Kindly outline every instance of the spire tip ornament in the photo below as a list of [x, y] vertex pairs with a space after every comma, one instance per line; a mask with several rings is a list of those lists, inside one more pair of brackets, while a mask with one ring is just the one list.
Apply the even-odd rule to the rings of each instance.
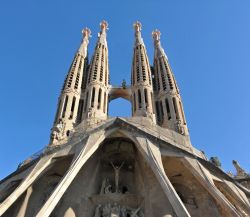
[[108, 30], [108, 25], [107, 21], [104, 20], [103, 19], [100, 23], [101, 30], [104, 31]]
[[82, 35], [84, 39], [86, 37], [87, 38], [91, 37], [91, 31], [88, 27], [84, 27], [86, 28], [82, 29]]
[[159, 41], [160, 40], [161, 32], [157, 29], [156, 29], [152, 32], [152, 36], [154, 40], [155, 41]]
[[142, 30], [142, 24], [138, 21], [136, 21], [133, 25], [134, 28], [136, 32], [138, 32]]

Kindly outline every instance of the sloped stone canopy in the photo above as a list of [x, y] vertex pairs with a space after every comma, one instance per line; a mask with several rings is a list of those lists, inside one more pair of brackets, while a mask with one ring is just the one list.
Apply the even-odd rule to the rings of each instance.
[[[85, 128], [84, 124], [80, 125], [72, 135], [67, 143], [63, 145], [46, 148], [40, 158], [27, 177], [21, 176], [24, 171], [20, 171], [20, 177], [24, 179], [18, 188], [10, 195], [0, 207], [0, 211], [4, 213], [15, 201], [18, 196], [23, 194], [43, 172], [55, 159], [70, 155], [74, 156], [71, 165], [59, 183], [53, 191], [36, 216], [49, 216], [55, 209], [69, 187], [71, 186], [78, 174], [95, 154], [100, 152], [97, 156], [102, 156], [105, 151], [99, 152], [103, 144], [111, 144], [115, 143], [132, 144], [132, 150], [139, 154], [140, 164], [145, 161], [152, 172], [155, 182], [155, 186], [159, 185], [163, 191], [165, 196], [166, 204], [169, 203], [171, 208], [177, 216], [190, 216], [185, 206], [165, 172], [162, 162], [162, 158], [171, 156], [175, 156], [182, 159], [186, 163], [186, 159], [192, 159], [190, 166], [194, 166], [196, 172], [195, 165], [198, 161], [200, 165], [204, 164], [203, 170], [212, 171], [222, 178], [232, 182], [231, 178], [201, 157], [203, 156], [189, 146], [185, 136], [177, 135], [173, 132], [164, 131], [166, 132], [157, 131], [156, 125], [149, 125], [145, 119], [132, 120], [124, 118], [114, 118], [90, 127]], [[122, 155], [126, 162], [134, 163], [135, 158], [130, 155], [128, 150], [124, 149], [113, 159], [115, 164], [120, 164]], [[227, 215], [232, 216], [237, 216], [236, 212], [225, 199], [225, 203], [220, 206], [227, 206]], [[109, 167], [108, 162], [112, 155], [112, 151], [103, 158], [100, 165], [106, 165], [106, 169]], [[225, 196], [215, 191], [214, 197], [218, 199]], [[92, 199], [95, 201], [100, 201], [98, 194], [94, 194]], [[213, 184], [206, 183], [205, 189], [209, 192], [209, 186], [213, 186]], [[9, 180], [5, 180], [5, 184], [14, 180], [10, 175]], [[171, 214], [170, 209], [164, 211], [159, 209], [159, 212], [165, 212]], [[247, 205], [244, 206], [245, 212], [247, 211]], [[101, 201], [108, 200], [102, 197]], [[149, 215], [158, 216], [152, 213]], [[202, 179], [200, 183], [205, 183]], [[242, 187], [238, 189], [244, 190]], [[127, 166], [123, 168], [128, 168], [128, 164]]]

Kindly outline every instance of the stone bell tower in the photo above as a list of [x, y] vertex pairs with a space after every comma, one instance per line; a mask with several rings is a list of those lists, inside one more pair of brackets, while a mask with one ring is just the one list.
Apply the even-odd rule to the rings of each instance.
[[[191, 143], [186, 124], [179, 91], [166, 55], [160, 43], [160, 33], [157, 29], [153, 34], [155, 48], [154, 55], [154, 67], [150, 67], [145, 47], [141, 35], [141, 25], [138, 21], [134, 24], [135, 32], [135, 39], [131, 78], [131, 85], [113, 86], [109, 84], [108, 48], [107, 49], [106, 33], [108, 25], [106, 21], [101, 21], [101, 30], [89, 65], [87, 59], [87, 49], [90, 32], [87, 28], [83, 30], [83, 37], [81, 45], [75, 56], [59, 98], [59, 103], [51, 138], [50, 144], [45, 146], [42, 151], [29, 157], [19, 165], [16, 171], [0, 181], [0, 217], [192, 217], [250, 217], [250, 192], [248, 188], [249, 175], [240, 167], [238, 163], [234, 162], [238, 173], [237, 177], [230, 176], [214, 164], [208, 161], [204, 153], [196, 149]], [[132, 102], [132, 117], [108, 117], [107, 112], [108, 102], [120, 97]], [[154, 102], [156, 103], [157, 122], [155, 121]]]
[[161, 45], [160, 40], [160, 36], [161, 34], [159, 30], [154, 30], [152, 34], [154, 42], [154, 64], [153, 68], [154, 72], [155, 94], [155, 101], [157, 117], [157, 123], [164, 128], [168, 128], [177, 132], [184, 135], [188, 135], [188, 130], [183, 109], [183, 105], [177, 84], [170, 66], [167, 56], [164, 51]]
[[140, 22], [137, 21], [134, 25], [135, 33], [135, 39], [133, 57], [132, 70], [131, 75], [131, 79], [132, 103], [132, 113], [135, 118], [136, 116], [143, 117], [147, 117], [151, 119], [155, 122], [154, 106], [153, 101], [154, 101], [153, 96], [153, 90], [151, 72], [148, 58], [146, 50], [141, 34], [141, 30], [142, 26]]
[[82, 29], [83, 38], [80, 47], [76, 53], [62, 88], [61, 94], [59, 98], [57, 110], [55, 118], [54, 125], [51, 131], [51, 137], [50, 144], [57, 144], [61, 141], [67, 139], [76, 122], [77, 115], [79, 102], [81, 95], [81, 86], [84, 75], [83, 74], [84, 70], [87, 66], [85, 65], [87, 56], [87, 49], [89, 41], [90, 31], [88, 28]]
[[106, 33], [108, 28], [108, 24], [105, 20], [100, 23], [101, 30], [98, 36], [98, 40], [95, 49], [94, 54], [91, 60], [88, 73], [88, 77], [86, 85], [85, 97], [85, 102], [83, 112], [83, 120], [94, 118], [103, 120], [107, 119], [108, 94], [109, 80], [109, 73], [108, 54], [108, 50], [106, 37]]

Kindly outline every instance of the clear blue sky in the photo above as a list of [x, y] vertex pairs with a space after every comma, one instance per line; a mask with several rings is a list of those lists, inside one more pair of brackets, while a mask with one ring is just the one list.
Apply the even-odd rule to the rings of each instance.
[[[16, 169], [17, 165], [33, 153], [43, 148], [48, 143], [50, 130], [56, 109], [57, 100], [62, 84], [75, 52], [79, 45], [81, 38], [81, 29], [86, 26], [90, 27], [93, 36], [90, 41], [89, 51], [92, 55], [99, 28], [99, 23], [103, 18], [109, 22], [108, 41], [111, 84], [120, 84], [124, 77], [129, 84], [134, 35], [132, 25], [134, 21], [139, 20], [143, 25], [142, 33], [151, 63], [153, 55], [151, 31], [157, 27], [162, 33], [162, 43], [168, 56], [180, 89], [193, 145], [199, 149], [204, 150], [208, 156], [219, 156], [225, 171], [234, 170], [231, 161], [236, 158], [244, 169], [250, 170], [250, 98], [250, 0], [235, 1], [229, 0], [190, 1], [150, 0], [124, 1], [110, 0], [106, 1], [54, 0], [45, 0], [41, 1], [27, 0], [19, 1], [2, 1], [0, 7], [0, 69], [1, 73], [0, 98], [0, 136], [0, 179]], [[110, 114], [123, 116], [129, 113], [130, 105], [122, 100], [113, 101], [110, 108]]]

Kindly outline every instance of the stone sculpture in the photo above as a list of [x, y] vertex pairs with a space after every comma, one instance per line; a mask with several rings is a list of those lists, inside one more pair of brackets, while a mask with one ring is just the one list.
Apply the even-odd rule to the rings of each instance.
[[62, 119], [60, 119], [58, 124], [54, 127], [52, 132], [51, 135], [51, 140], [53, 141], [57, 141], [63, 139], [64, 130], [65, 126], [65, 124]]
[[106, 185], [104, 189], [104, 192], [105, 194], [112, 193], [112, 188], [111, 183], [110, 185], [108, 178], [106, 184]]
[[138, 207], [137, 209], [129, 207], [115, 203], [112, 205], [109, 203], [102, 206], [100, 203], [97, 207], [96, 206], [94, 217], [127, 217], [128, 215], [132, 217], [144, 217], [144, 215], [141, 209], [141, 207]]
[[115, 176], [115, 192], [118, 193], [119, 191], [119, 174], [120, 170], [124, 164], [124, 162], [121, 162], [123, 163], [119, 166], [116, 166], [112, 163], [114, 162], [110, 162], [114, 170]]
[[126, 208], [127, 207], [123, 206], [121, 208], [121, 217], [127, 217]]
[[110, 204], [106, 204], [103, 208], [102, 212], [103, 216], [104, 217], [110, 217], [111, 209], [111, 205]]
[[245, 171], [245, 170], [240, 167], [239, 163], [235, 160], [232, 161], [235, 168], [237, 172], [236, 176], [240, 176], [243, 177], [248, 175]]
[[185, 134], [184, 128], [181, 123], [181, 120], [177, 120], [176, 123], [176, 128], [177, 132], [178, 132], [183, 135]]
[[109, 179], [108, 178], [104, 178], [102, 182], [101, 191], [100, 189], [100, 194], [103, 194], [112, 193], [112, 187], [110, 183], [109, 184]]
[[95, 213], [94, 217], [100, 217], [101, 215], [101, 210], [100, 210], [102, 206], [100, 204], [96, 207], [95, 212]]
[[111, 217], [120, 217], [120, 206], [116, 203], [114, 203], [113, 207], [111, 209]]
[[131, 217], [138, 217], [138, 215], [137, 215], [139, 212], [141, 208], [142, 207], [138, 207], [138, 208], [132, 211], [131, 213]]

